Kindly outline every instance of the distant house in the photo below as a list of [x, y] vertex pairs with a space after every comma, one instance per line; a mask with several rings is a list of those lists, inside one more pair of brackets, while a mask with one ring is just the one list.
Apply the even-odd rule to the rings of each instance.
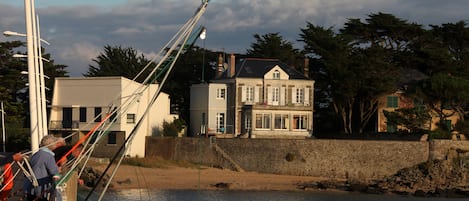
[[[391, 133], [396, 132], [400, 130], [406, 130], [408, 129], [400, 125], [396, 125], [392, 123], [387, 121], [384, 111], [388, 111], [389, 112], [397, 110], [395, 109], [408, 108], [412, 108], [416, 106], [415, 100], [411, 97], [406, 96], [403, 90], [398, 90], [394, 92], [381, 97], [378, 102], [377, 128], [377, 132], [387, 132]], [[401, 79], [398, 85], [405, 89], [407, 84], [410, 84], [427, 77], [421, 73], [416, 70], [409, 69], [401, 75]], [[443, 112], [447, 117], [444, 121], [447, 127], [451, 130], [455, 125], [459, 119], [458, 115], [448, 108], [447, 110], [443, 110]], [[435, 111], [430, 111], [431, 118], [427, 126], [426, 130], [434, 130], [438, 128], [438, 123], [440, 123], [440, 118]]]
[[[51, 107], [49, 127], [50, 133], [57, 135], [67, 136], [78, 131], [79, 135], [75, 135], [72, 141], [75, 142], [84, 135], [96, 125], [109, 113], [124, 104], [131, 96], [135, 96], [135, 90], [143, 85], [123, 77], [83, 77], [79, 78], [56, 78]], [[95, 150], [94, 155], [100, 157], [106, 157], [114, 155], [119, 147], [129, 135], [136, 124], [142, 116], [145, 109], [158, 86], [157, 84], [151, 84], [143, 93], [139, 94], [140, 97], [126, 108], [122, 110], [121, 115], [116, 115], [117, 121], [110, 126], [109, 132], [103, 141], [100, 141], [98, 146]], [[171, 122], [179, 116], [170, 114], [170, 100], [168, 95], [161, 92], [148, 115], [143, 120], [131, 145], [125, 154], [134, 157], [145, 157], [145, 137], [150, 136], [159, 130], [162, 130], [162, 124], [164, 121]]]
[[214, 135], [218, 137], [280, 138], [307, 138], [312, 135], [313, 121], [313, 114], [314, 82], [304, 74], [299, 72], [276, 59], [263, 59], [251, 58], [241, 59], [236, 62], [235, 56], [231, 54], [229, 67], [224, 68], [223, 62], [219, 62], [216, 78], [209, 83], [196, 84], [191, 86], [190, 123], [191, 132], [195, 135], [201, 134]]

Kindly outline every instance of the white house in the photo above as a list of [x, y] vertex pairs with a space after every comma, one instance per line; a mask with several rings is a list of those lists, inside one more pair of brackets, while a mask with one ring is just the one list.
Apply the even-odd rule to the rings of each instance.
[[[119, 110], [109, 119], [118, 118], [109, 128], [107, 135], [104, 140], [99, 141], [98, 147], [95, 151], [94, 155], [100, 157], [105, 157], [112, 156], [132, 131], [137, 123], [141, 118], [151, 99], [158, 87], [158, 84], [152, 84], [140, 93], [136, 93], [142, 88], [142, 84], [123, 77], [64, 77], [55, 79], [55, 83], [52, 103], [50, 107], [50, 118], [49, 127], [50, 133], [57, 135], [67, 136], [78, 131], [79, 135], [74, 135], [71, 141], [75, 142], [86, 134], [108, 114], [114, 110]], [[132, 143], [125, 154], [134, 157], [145, 157], [145, 137], [156, 133], [162, 130], [162, 124], [164, 121], [171, 122], [179, 116], [170, 114], [170, 100], [168, 94], [160, 93], [155, 103], [151, 108], [147, 116], [141, 121], [141, 125], [137, 131]]]
[[191, 86], [191, 131], [194, 135], [207, 133], [219, 137], [233, 137], [242, 136], [253, 138], [306, 138], [312, 136], [313, 120], [313, 113], [314, 81], [307, 77], [307, 71], [303, 74], [276, 59], [267, 59], [247, 58], [236, 61], [235, 57], [231, 54], [229, 69], [223, 69], [224, 64], [219, 64], [217, 78], [208, 83], [202, 83]]

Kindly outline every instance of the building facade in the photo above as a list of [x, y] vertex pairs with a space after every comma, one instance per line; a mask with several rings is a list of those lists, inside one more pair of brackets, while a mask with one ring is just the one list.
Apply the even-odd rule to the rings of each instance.
[[[168, 94], [160, 93], [155, 103], [150, 107], [147, 115], [143, 119], [142, 117], [152, 98], [158, 88], [158, 84], [152, 84], [140, 91], [142, 84], [136, 82], [123, 77], [90, 77], [72, 78], [55, 78], [55, 84], [52, 103], [50, 107], [50, 118], [49, 127], [50, 133], [66, 137], [71, 134], [75, 134], [68, 142], [75, 142], [85, 135], [97, 125], [110, 113], [113, 113], [105, 123], [105, 127], [108, 132], [102, 140], [98, 141], [94, 154], [96, 157], [109, 157], [116, 153], [119, 148], [129, 136], [139, 121], [141, 121], [140, 126], [136, 131], [135, 135], [125, 154], [134, 157], [145, 157], [145, 136], [157, 135], [162, 129], [162, 125], [164, 121], [171, 122], [179, 116], [170, 114], [170, 100]], [[111, 119], [117, 119], [112, 122]]]
[[191, 132], [196, 135], [200, 134], [215, 135], [219, 137], [279, 138], [307, 138], [312, 136], [313, 120], [314, 80], [309, 79], [306, 75], [299, 72], [276, 59], [260, 59], [250, 58], [237, 60], [231, 55], [229, 67], [226, 69], [219, 65], [217, 78], [208, 83], [195, 84], [191, 88]]
[[[377, 132], [385, 132], [392, 133], [397, 132], [403, 130], [410, 130], [403, 126], [394, 124], [388, 121], [385, 115], [385, 111], [392, 112], [398, 109], [407, 108], [413, 108], [417, 105], [414, 99], [405, 95], [403, 91], [399, 90], [395, 92], [381, 97], [378, 102], [377, 121]], [[459, 117], [456, 112], [450, 109], [445, 109], [442, 111], [446, 117], [443, 122], [449, 130], [453, 129], [459, 119]], [[438, 117], [438, 112], [429, 110], [429, 114], [430, 118], [425, 126], [425, 130], [431, 131], [435, 130], [439, 127], [438, 124], [442, 122], [439, 116]]]

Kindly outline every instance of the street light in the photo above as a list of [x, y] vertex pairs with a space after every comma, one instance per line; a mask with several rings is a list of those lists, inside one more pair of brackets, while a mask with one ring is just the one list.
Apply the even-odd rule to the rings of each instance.
[[5, 117], [5, 113], [4, 109], [3, 100], [1, 103], [1, 110], [2, 116], [1, 114], [2, 120], [2, 132], [3, 148], [3, 152], [6, 152], [6, 139], [5, 124], [5, 120], [4, 122]]
[[26, 34], [23, 34], [11, 31], [6, 31], [2, 33], [6, 36], [25, 36], [27, 40], [27, 52], [28, 72], [29, 94], [30, 118], [31, 140], [31, 151], [36, 152], [39, 148], [39, 138], [47, 135], [47, 118], [45, 106], [45, 95], [42, 59], [39, 59], [41, 55], [41, 42], [48, 44], [48, 42], [40, 38], [39, 21], [38, 17], [36, 16], [35, 9], [34, 0], [24, 0], [25, 18]]
[[202, 71], [201, 82], [203, 83], [205, 82], [204, 77], [204, 71], [205, 67], [204, 69], [205, 61], [205, 46], [206, 32], [206, 28], [204, 27], [201, 32], [199, 37], [203, 40], [203, 54], [202, 67]]
[[[26, 37], [27, 35], [25, 34], [12, 31], [5, 31], [4, 30], [3, 35], [7, 37], [9, 36], [13, 36]], [[47, 41], [41, 38], [40, 41], [48, 45], [49, 45], [51, 44]]]
[[[27, 55], [19, 54], [15, 54], [13, 55], [12, 56], [12, 57], [17, 58], [27, 58]], [[50, 62], [51, 61], [42, 57], [40, 57], [38, 58], [46, 62]]]
[[[29, 74], [28, 71], [21, 71], [20, 73], [24, 75], [28, 75]], [[43, 78], [50, 79], [50, 77], [46, 75], [42, 75], [45, 77]], [[44, 86], [46, 89], [48, 88]]]

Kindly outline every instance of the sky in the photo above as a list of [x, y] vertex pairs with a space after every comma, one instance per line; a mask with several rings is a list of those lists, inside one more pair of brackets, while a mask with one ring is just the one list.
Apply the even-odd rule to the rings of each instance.
[[[202, 0], [35, 0], [36, 12], [39, 16], [40, 22], [41, 37], [51, 44], [44, 47], [46, 53], [50, 53], [56, 64], [63, 64], [68, 66], [69, 75], [73, 77], [79, 77], [88, 70], [89, 65], [95, 65], [91, 60], [98, 56], [106, 45], [126, 47], [130, 47], [149, 58], [153, 58], [178, 30], [193, 14], [200, 4]], [[301, 28], [305, 28], [308, 22], [320, 26], [337, 29], [341, 28], [348, 18], [356, 18], [365, 19], [369, 14], [381, 12], [392, 14], [401, 19], [420, 24], [426, 27], [430, 25], [440, 25], [444, 23], [454, 23], [462, 20], [469, 22], [469, 2], [465, 0], [282, 0], [211, 0], [205, 13], [198, 24], [207, 27], [207, 36], [205, 40], [205, 48], [214, 51], [222, 51], [230, 53], [244, 53], [255, 40], [253, 34], [279, 33], [285, 40], [293, 43], [297, 48], [301, 49], [303, 44], [298, 41]], [[25, 33], [24, 6], [24, 0], [0, 0], [0, 31], [13, 31]], [[21, 38], [7, 37], [0, 35], [0, 42], [15, 40], [26, 40]], [[197, 40], [196, 45], [202, 47], [202, 40]]]

